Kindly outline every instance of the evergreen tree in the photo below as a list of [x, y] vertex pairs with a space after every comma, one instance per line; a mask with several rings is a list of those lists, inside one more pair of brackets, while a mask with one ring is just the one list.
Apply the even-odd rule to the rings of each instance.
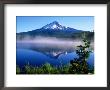
[[70, 61], [70, 66], [69, 71], [70, 73], [79, 74], [87, 74], [88, 72], [88, 68], [87, 59], [89, 58], [91, 50], [90, 49], [90, 43], [87, 39], [86, 37], [86, 33], [84, 33], [82, 37], [83, 45], [81, 45], [77, 46], [76, 54], [78, 55], [78, 58], [73, 58], [75, 59]]

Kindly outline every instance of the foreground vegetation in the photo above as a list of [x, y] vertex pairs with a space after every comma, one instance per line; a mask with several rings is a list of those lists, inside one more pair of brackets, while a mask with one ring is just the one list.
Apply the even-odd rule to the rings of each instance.
[[85, 33], [84, 34], [82, 38], [84, 43], [82, 44], [84, 45], [81, 45], [77, 46], [76, 53], [78, 56], [78, 58], [73, 58], [75, 59], [71, 60], [69, 64], [65, 65], [61, 66], [63, 65], [57, 67], [50, 65], [52, 64], [46, 63], [45, 64], [40, 66], [41, 67], [32, 66], [28, 64], [21, 68], [18, 66], [16, 68], [16, 73], [19, 74], [94, 74], [94, 67], [92, 68], [90, 68], [87, 62], [88, 59], [90, 55], [91, 50], [90, 49], [90, 43], [87, 39]]
[[[94, 70], [92, 69], [87, 69], [89, 68], [85, 66], [84, 67], [82, 62], [82, 66], [79, 62], [74, 62], [74, 64], [72, 65], [73, 64], [69, 64], [59, 67], [52, 66], [51, 64], [47, 63], [46, 63], [43, 65], [39, 67], [35, 67], [27, 64], [28, 65], [26, 65], [22, 68], [21, 68], [18, 66], [17, 65], [16, 72], [18, 74], [93, 74], [94, 72]], [[72, 66], [74, 65], [74, 67]]]

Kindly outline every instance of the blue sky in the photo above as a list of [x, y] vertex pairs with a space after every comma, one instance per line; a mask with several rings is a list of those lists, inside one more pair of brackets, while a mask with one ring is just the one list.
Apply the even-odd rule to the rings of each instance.
[[79, 30], [90, 31], [94, 29], [94, 16], [17, 16], [16, 19], [16, 25], [17, 33], [20, 32], [32, 31], [33, 30], [38, 29], [46, 25], [47, 24], [48, 24], [54, 21], [58, 21], [59, 23], [60, 24], [64, 26], [74, 28]]

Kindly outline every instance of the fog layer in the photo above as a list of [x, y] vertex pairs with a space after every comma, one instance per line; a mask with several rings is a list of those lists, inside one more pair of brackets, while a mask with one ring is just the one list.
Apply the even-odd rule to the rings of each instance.
[[[22, 44], [22, 47], [24, 44], [26, 48], [26, 46], [29, 47], [30, 47], [30, 44], [33, 45], [33, 46], [38, 48], [39, 47], [45, 48], [43, 47], [48, 48], [57, 48], [66, 49], [70, 49], [74, 48], [74, 49], [79, 45], [83, 45], [83, 42], [81, 40], [77, 39], [72, 39], [74, 40], [61, 38], [51, 37], [42, 37], [38, 36], [40, 37], [36, 37], [33, 39], [29, 37], [27, 37], [21, 40], [17, 40], [17, 44], [18, 43]], [[91, 49], [92, 47], [92, 50], [94, 45], [92, 41], [91, 43]]]

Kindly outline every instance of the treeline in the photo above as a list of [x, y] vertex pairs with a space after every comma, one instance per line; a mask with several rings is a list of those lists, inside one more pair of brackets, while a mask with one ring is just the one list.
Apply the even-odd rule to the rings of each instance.
[[[83, 31], [78, 32], [66, 31], [53, 31], [47, 30], [49, 31], [37, 31], [33, 32], [35, 31], [31, 32], [27, 32], [17, 33], [16, 38], [18, 39], [16, 40], [21, 40], [27, 37], [30, 37], [30, 39], [33, 39], [38, 36], [47, 37], [54, 37], [59, 38], [72, 39], [72, 40], [75, 39], [82, 39], [82, 37], [81, 37], [84, 32], [84, 31], [82, 32]], [[85, 31], [86, 34], [87, 34], [87, 37], [89, 40], [93, 40], [94, 38], [94, 32]]]

